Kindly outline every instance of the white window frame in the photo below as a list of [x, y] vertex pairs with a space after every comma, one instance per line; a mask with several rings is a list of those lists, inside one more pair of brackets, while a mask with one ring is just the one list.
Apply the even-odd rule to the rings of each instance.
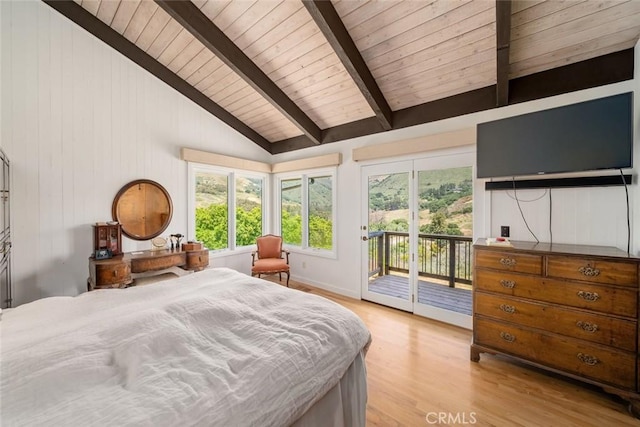
[[188, 162], [188, 233], [187, 238], [190, 240], [196, 240], [195, 213], [196, 206], [195, 199], [195, 176], [199, 172], [218, 174], [227, 176], [228, 214], [228, 247], [222, 249], [210, 250], [211, 256], [221, 256], [247, 252], [251, 252], [255, 246], [254, 244], [243, 246], [236, 246], [236, 237], [235, 233], [236, 227], [236, 177], [258, 178], [262, 180], [262, 234], [266, 234], [268, 229], [270, 206], [270, 178], [269, 174], [244, 170], [239, 170], [218, 166]]
[[[301, 190], [302, 214], [302, 242], [301, 246], [296, 246], [284, 243], [284, 246], [292, 252], [300, 253], [334, 259], [337, 259], [337, 237], [338, 233], [337, 224], [337, 182], [338, 178], [337, 167], [329, 167], [331, 168], [316, 169], [299, 171], [277, 174], [275, 175], [274, 184], [276, 196], [274, 214], [276, 234], [282, 235], [281, 213], [282, 199], [281, 188], [282, 190], [282, 181], [292, 179], [301, 179], [302, 186]], [[308, 203], [308, 182], [309, 178], [319, 178], [322, 177], [331, 177], [332, 187], [332, 249], [330, 250], [309, 247], [309, 229], [308, 218], [309, 214]]]

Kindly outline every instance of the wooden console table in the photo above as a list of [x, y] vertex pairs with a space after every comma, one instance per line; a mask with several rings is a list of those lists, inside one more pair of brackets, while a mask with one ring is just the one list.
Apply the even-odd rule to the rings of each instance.
[[137, 275], [152, 272], [160, 272], [172, 267], [179, 267], [185, 270], [200, 271], [209, 265], [209, 249], [191, 251], [171, 250], [152, 250], [129, 252], [109, 259], [97, 260], [92, 257], [89, 258], [89, 267], [88, 290], [112, 288], [123, 288], [132, 283]]

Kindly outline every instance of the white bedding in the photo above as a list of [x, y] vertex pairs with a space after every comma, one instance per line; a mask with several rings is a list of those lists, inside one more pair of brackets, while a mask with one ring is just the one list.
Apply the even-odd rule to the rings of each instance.
[[137, 288], [92, 291], [76, 297], [47, 298], [4, 312], [0, 325], [1, 426], [36, 425], [78, 426], [82, 425], [225, 426], [289, 426], [338, 382], [356, 356], [369, 343], [370, 335], [362, 321], [350, 311], [326, 299], [286, 288], [227, 269], [211, 269], [170, 281]]

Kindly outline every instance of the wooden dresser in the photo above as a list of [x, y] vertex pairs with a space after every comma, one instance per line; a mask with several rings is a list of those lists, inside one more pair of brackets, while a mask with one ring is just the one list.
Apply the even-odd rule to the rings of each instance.
[[640, 412], [640, 359], [638, 355], [638, 316], [639, 260], [616, 248], [606, 247], [524, 242], [512, 242], [512, 247], [488, 245], [483, 238], [474, 243], [473, 341], [471, 347], [471, 361], [479, 362], [481, 352], [507, 355], [519, 360], [599, 386], [630, 401], [630, 410], [636, 417]]
[[209, 263], [209, 250], [205, 248], [191, 251], [171, 250], [150, 250], [124, 253], [109, 259], [99, 260], [89, 257], [89, 269], [88, 290], [110, 288], [123, 288], [132, 283], [136, 275], [157, 271], [161, 271], [173, 267], [179, 267], [185, 270], [199, 271], [207, 267]]

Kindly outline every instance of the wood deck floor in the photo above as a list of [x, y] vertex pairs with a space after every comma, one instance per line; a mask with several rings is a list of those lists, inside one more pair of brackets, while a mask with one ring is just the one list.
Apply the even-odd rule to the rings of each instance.
[[[428, 305], [472, 316], [472, 292], [466, 289], [452, 288], [446, 285], [423, 280], [419, 280], [418, 285], [418, 289], [417, 302]], [[410, 291], [409, 278], [395, 275], [384, 275], [371, 280], [368, 286], [370, 292], [406, 299], [410, 299]]]

